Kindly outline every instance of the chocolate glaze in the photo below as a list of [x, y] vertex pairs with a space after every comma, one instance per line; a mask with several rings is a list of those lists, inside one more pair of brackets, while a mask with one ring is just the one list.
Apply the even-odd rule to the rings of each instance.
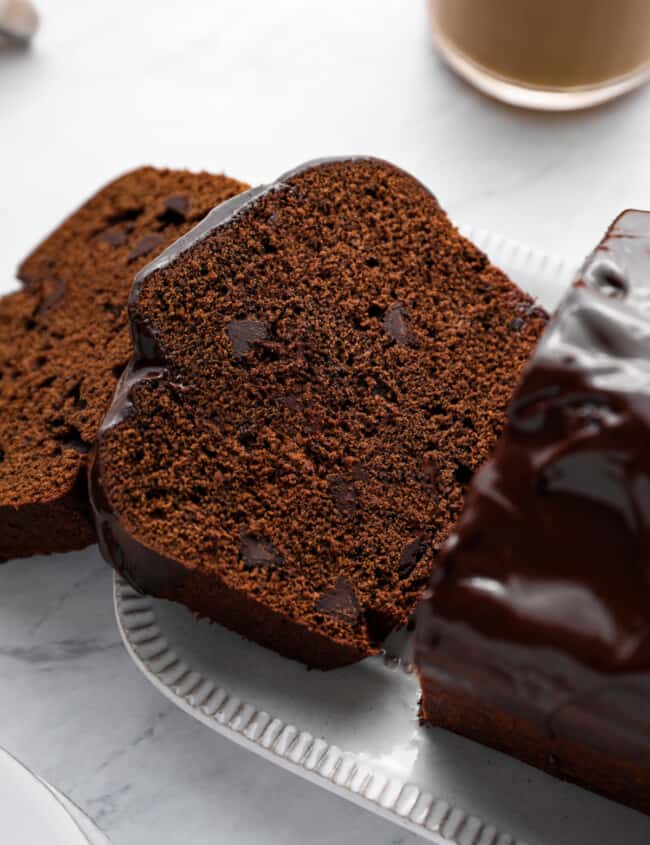
[[527, 368], [510, 407], [509, 422], [491, 460], [477, 473], [469, 489], [464, 512], [442, 553], [442, 565], [418, 609], [416, 660], [426, 688], [427, 680], [474, 695], [480, 701], [534, 721], [552, 738], [564, 736], [638, 764], [650, 777], [650, 212], [626, 211], [617, 218], [585, 265], [545, 332]]
[[103, 556], [136, 591], [144, 592], [141, 572], [146, 572], [146, 589], [154, 595], [165, 595], [168, 590], [181, 589], [187, 577], [187, 571], [176, 562], [143, 545], [133, 538], [115, 517], [112, 507], [107, 497], [101, 481], [102, 477], [101, 461], [94, 447], [91, 455], [92, 471], [89, 471], [89, 496], [100, 550]]

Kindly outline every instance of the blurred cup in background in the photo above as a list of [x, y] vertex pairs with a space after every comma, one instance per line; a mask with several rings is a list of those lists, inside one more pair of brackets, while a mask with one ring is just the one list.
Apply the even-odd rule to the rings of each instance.
[[39, 28], [39, 17], [31, 0], [0, 0], [0, 45], [4, 42], [26, 46]]
[[428, 0], [429, 16], [435, 42], [443, 57], [453, 69], [482, 91], [514, 105], [551, 110], [563, 110], [587, 107], [605, 101], [628, 91], [650, 78], [650, 0]]

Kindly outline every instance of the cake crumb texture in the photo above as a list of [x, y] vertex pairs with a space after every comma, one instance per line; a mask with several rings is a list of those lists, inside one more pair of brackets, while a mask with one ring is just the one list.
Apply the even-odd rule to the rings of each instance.
[[144, 167], [127, 174], [102, 189], [69, 218], [24, 261], [17, 272], [24, 288], [0, 299], [0, 560], [40, 553], [60, 552], [82, 548], [94, 541], [94, 532], [88, 511], [85, 475], [86, 458], [118, 379], [131, 354], [126, 305], [135, 273], [152, 257], [198, 221], [215, 204], [247, 187], [226, 177]]
[[433, 567], [441, 544], [459, 512], [464, 489], [501, 430], [511, 389], [546, 321], [544, 312], [453, 227], [433, 196], [415, 179], [389, 164], [370, 158], [319, 163], [290, 174], [164, 266], [145, 273], [131, 303], [131, 318], [139, 349], [100, 438], [93, 474], [94, 500], [105, 555], [139, 588], [175, 600], [289, 656], [326, 668], [372, 654], [392, 628], [404, 623]]

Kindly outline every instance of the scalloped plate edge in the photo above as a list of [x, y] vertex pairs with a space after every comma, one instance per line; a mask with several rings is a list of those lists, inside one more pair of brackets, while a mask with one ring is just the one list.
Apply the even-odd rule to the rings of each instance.
[[542, 251], [484, 229], [461, 224], [458, 228], [461, 233], [487, 254], [491, 261], [525, 288], [517, 277], [520, 272], [525, 272], [526, 276], [533, 277], [539, 283], [552, 283], [559, 291], [568, 288], [579, 269], [579, 265], [559, 256], [548, 254]]
[[439, 845], [525, 845], [522, 841], [500, 831], [478, 818], [423, 790], [418, 786], [373, 770], [369, 764], [358, 756], [333, 745], [242, 700], [232, 691], [220, 687], [217, 680], [204, 677], [178, 656], [158, 625], [153, 599], [139, 594], [116, 574], [114, 581], [114, 598], [117, 623], [127, 650], [136, 665], [156, 688], [181, 709], [219, 734], [276, 764]]
[[[180, 708], [221, 735], [276, 764], [439, 845], [525, 845], [510, 834], [498, 831], [488, 823], [410, 783], [373, 771], [369, 764], [358, 756], [337, 747], [242, 700], [232, 691], [221, 688], [217, 680], [206, 678], [179, 658], [159, 627], [153, 599], [138, 594], [117, 575], [114, 582], [115, 611], [119, 629], [127, 650], [136, 665], [157, 689]], [[491, 261], [525, 287], [520, 272], [542, 283], [551, 281], [558, 292], [569, 285], [577, 269], [572, 263], [481, 229], [460, 225], [460, 231], [486, 253]], [[411, 668], [393, 657], [388, 660], [406, 672]]]

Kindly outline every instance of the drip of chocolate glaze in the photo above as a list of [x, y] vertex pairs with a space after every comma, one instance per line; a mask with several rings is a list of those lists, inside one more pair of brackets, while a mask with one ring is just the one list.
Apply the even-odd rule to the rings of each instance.
[[650, 767], [650, 724], [647, 718], [640, 736], [639, 700], [650, 713], [650, 391], [650, 212], [628, 211], [618, 217], [585, 265], [545, 332], [522, 378], [509, 411], [509, 423], [491, 459], [476, 475], [469, 488], [464, 511], [445, 549], [431, 590], [418, 609], [416, 660], [422, 675], [540, 723], [550, 736], [597, 737], [598, 746], [631, 755]]

